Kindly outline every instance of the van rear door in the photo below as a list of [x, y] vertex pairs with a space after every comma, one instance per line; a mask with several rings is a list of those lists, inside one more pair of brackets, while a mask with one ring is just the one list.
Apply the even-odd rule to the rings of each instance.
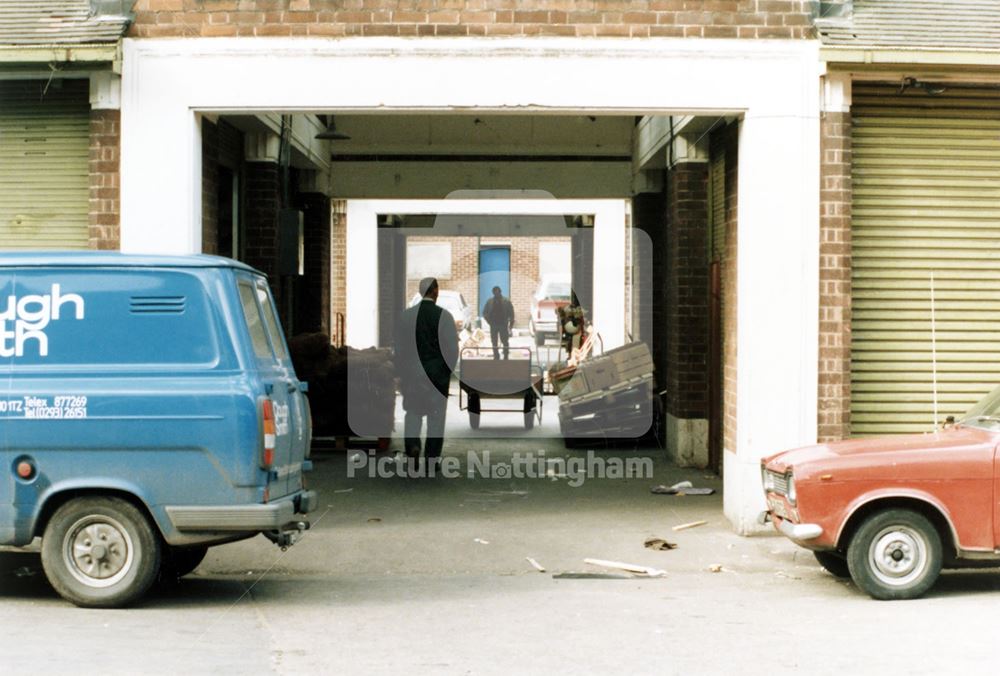
[[240, 298], [248, 326], [260, 376], [265, 386], [273, 420], [273, 461], [269, 467], [268, 490], [270, 498], [278, 498], [300, 491], [302, 487], [302, 465], [308, 454], [311, 432], [302, 386], [295, 374], [277, 316], [270, 291], [264, 278], [253, 275], [240, 273], [237, 277]]

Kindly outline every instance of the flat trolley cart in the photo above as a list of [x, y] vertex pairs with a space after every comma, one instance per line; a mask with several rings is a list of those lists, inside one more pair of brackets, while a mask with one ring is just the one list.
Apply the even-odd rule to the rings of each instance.
[[[542, 390], [544, 374], [542, 368], [535, 360], [531, 348], [510, 348], [510, 359], [494, 360], [491, 347], [464, 347], [460, 353], [459, 376], [460, 387], [459, 398], [459, 410], [468, 410], [470, 426], [474, 429], [480, 428], [480, 417], [483, 412], [522, 412], [525, 429], [533, 429], [535, 422], [541, 423], [543, 405]], [[483, 399], [502, 399], [519, 400], [523, 404], [518, 408], [482, 408]]]

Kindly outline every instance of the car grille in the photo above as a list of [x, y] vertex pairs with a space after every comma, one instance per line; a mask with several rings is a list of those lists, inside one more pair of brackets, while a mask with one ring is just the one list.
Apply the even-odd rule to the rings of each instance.
[[775, 471], [768, 470], [769, 482], [775, 492], [781, 495], [788, 495], [788, 478], [786, 474], [774, 472]]

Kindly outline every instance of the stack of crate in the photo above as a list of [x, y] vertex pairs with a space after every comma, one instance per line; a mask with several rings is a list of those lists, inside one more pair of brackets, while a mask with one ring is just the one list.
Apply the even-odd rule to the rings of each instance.
[[652, 418], [653, 382], [653, 361], [648, 346], [643, 342], [634, 342], [582, 362], [571, 379], [565, 383], [559, 393], [560, 403], [560, 427], [565, 437], [578, 437], [633, 438], [645, 433]]

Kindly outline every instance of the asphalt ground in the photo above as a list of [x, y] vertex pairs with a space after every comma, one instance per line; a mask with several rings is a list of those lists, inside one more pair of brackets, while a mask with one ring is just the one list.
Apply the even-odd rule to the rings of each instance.
[[[556, 438], [506, 439], [452, 439], [444, 448], [461, 466], [456, 478], [370, 477], [367, 456], [342, 451], [318, 454], [310, 485], [321, 492], [321, 505], [305, 538], [284, 553], [262, 537], [213, 548], [202, 566], [177, 584], [157, 587], [141, 605], [124, 610], [83, 610], [62, 601], [46, 582], [37, 553], [0, 553], [0, 647], [3, 673], [218, 674], [490, 674], [617, 673], [672, 674], [995, 673], [1000, 651], [996, 639], [1000, 618], [1000, 571], [946, 572], [926, 598], [907, 602], [876, 602], [821, 569], [810, 554], [779, 536], [735, 536], [722, 513], [721, 480], [702, 471], [676, 469], [656, 450], [600, 450], [592, 457], [651, 459], [652, 476], [575, 480], [561, 471], [560, 459], [587, 458], [586, 450], [566, 451]], [[518, 454], [545, 452], [544, 476], [520, 478], [467, 470], [490, 450], [489, 467], [500, 466]], [[583, 562], [590, 557], [663, 569], [663, 577], [632, 576]], [[718, 491], [710, 496], [655, 495], [650, 487], [684, 480]], [[678, 545], [661, 552], [643, 545], [652, 536]], [[672, 527], [697, 520], [707, 523], [678, 532]], [[525, 558], [533, 558], [546, 569], [539, 573]], [[556, 577], [581, 572], [582, 578]]]

